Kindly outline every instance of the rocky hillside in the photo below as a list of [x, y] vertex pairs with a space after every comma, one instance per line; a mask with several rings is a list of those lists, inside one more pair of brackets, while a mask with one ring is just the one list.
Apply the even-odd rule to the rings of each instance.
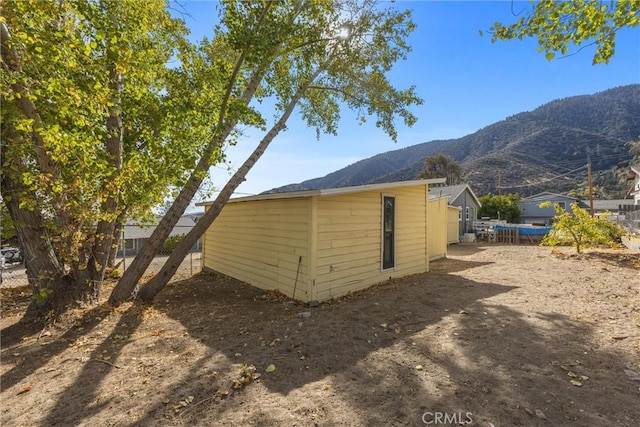
[[519, 113], [464, 137], [456, 139], [432, 141], [380, 154], [360, 161], [323, 177], [271, 190], [276, 192], [336, 187], [414, 179], [422, 168], [424, 158], [438, 152], [445, 153], [463, 165], [465, 178], [479, 195], [489, 192], [496, 193], [499, 178], [503, 192], [515, 192], [525, 196], [543, 191], [564, 192], [580, 189], [586, 179], [586, 169], [570, 172], [585, 165], [591, 159], [596, 185], [600, 184], [603, 197], [619, 197], [626, 184], [610, 178], [631, 159], [628, 142], [640, 139], [640, 84], [619, 87], [591, 95], [577, 96], [554, 101], [541, 106], [530, 112]]

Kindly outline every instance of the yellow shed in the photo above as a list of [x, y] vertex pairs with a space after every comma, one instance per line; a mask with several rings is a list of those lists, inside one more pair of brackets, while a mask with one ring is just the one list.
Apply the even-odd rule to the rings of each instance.
[[[428, 199], [428, 186], [432, 183], [441, 183], [444, 179], [428, 179], [319, 190], [259, 195], [230, 200], [205, 234], [203, 241], [203, 269], [220, 272], [265, 290], [277, 290], [293, 298], [304, 301], [328, 299], [341, 296], [389, 279], [428, 271], [430, 260], [446, 255], [440, 250], [432, 256], [428, 243], [434, 230], [447, 230], [446, 215], [431, 216]], [[203, 203], [205, 210], [210, 203]]]
[[429, 260], [433, 260], [443, 258], [447, 256], [448, 236], [448, 227], [447, 223], [448, 217], [448, 199], [445, 197], [430, 197], [428, 204], [427, 240]]

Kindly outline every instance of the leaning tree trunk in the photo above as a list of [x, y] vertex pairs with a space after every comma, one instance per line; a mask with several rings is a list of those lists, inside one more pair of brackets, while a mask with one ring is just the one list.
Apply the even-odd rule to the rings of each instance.
[[184, 187], [168, 211], [162, 218], [150, 237], [143, 245], [131, 264], [125, 271], [110, 296], [109, 303], [115, 306], [134, 296], [137, 284], [177, 222], [188, 206], [200, 186], [209, 167], [210, 158], [216, 147], [212, 144], [204, 154]]
[[141, 300], [148, 301], [152, 300], [166, 285], [176, 272], [182, 262], [191, 249], [217, 217], [228, 200], [238, 186], [243, 182], [246, 175], [251, 168], [264, 152], [268, 145], [263, 140], [252, 154], [236, 172], [221, 191], [213, 204], [198, 221], [192, 229], [180, 241], [167, 260], [160, 271], [140, 289], [138, 296]]
[[310, 85], [322, 71], [321, 66], [305, 84], [301, 85], [293, 96], [280, 118], [254, 150], [223, 188], [213, 204], [198, 221], [192, 230], [180, 241], [167, 260], [160, 271], [148, 282], [141, 289], [138, 296], [141, 300], [150, 301], [167, 285], [192, 247], [219, 215], [222, 209], [238, 186], [244, 181], [247, 174], [263, 154], [276, 136], [286, 127], [286, 123], [295, 107]]
[[[200, 159], [186, 183], [167, 212], [162, 218], [150, 237], [144, 244], [113, 290], [109, 299], [110, 304], [116, 306], [135, 295], [137, 284], [157, 253], [188, 206], [205, 178], [211, 165], [211, 158], [217, 149], [223, 146], [224, 142], [237, 123], [238, 119], [228, 122], [224, 122], [224, 112], [231, 93], [230, 86], [220, 114], [218, 125], [220, 132], [207, 146], [202, 154]], [[248, 105], [263, 78], [265, 70], [260, 69], [254, 73], [241, 98], [244, 104]], [[236, 65], [233, 75], [234, 80], [239, 74], [240, 68], [244, 60], [246, 52], [243, 52]]]

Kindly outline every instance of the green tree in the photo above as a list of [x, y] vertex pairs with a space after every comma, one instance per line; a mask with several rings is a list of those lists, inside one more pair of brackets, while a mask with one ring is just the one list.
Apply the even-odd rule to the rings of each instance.
[[463, 169], [461, 165], [448, 156], [440, 153], [430, 156], [425, 159], [423, 168], [418, 175], [418, 179], [446, 178], [446, 185], [456, 185], [462, 182]]
[[496, 195], [489, 194], [482, 195], [479, 199], [482, 205], [478, 211], [478, 217], [488, 217], [492, 219], [503, 219], [510, 223], [519, 224], [522, 216], [522, 212], [519, 206], [521, 199], [518, 194]]
[[3, 200], [0, 200], [0, 242], [4, 243], [11, 240], [15, 239], [17, 236], [15, 227]]
[[522, 39], [526, 37], [538, 37], [539, 52], [544, 52], [547, 59], [551, 60], [558, 54], [567, 55], [571, 46], [595, 45], [596, 49], [593, 58], [593, 63], [608, 63], [610, 59], [615, 53], [615, 40], [617, 32], [621, 29], [627, 27], [637, 27], [640, 23], [640, 1], [636, 0], [603, 2], [599, 0], [582, 0], [564, 1], [544, 0], [533, 3], [532, 8], [514, 23], [505, 25], [501, 23], [496, 23], [489, 29], [492, 33], [492, 41], [501, 40]]
[[[0, 151], [2, 168], [2, 194], [26, 260], [28, 278], [36, 297], [27, 313], [38, 316], [60, 312], [77, 303], [93, 304], [98, 301], [107, 264], [115, 249], [114, 239], [119, 223], [148, 214], [163, 199], [170, 185], [182, 185], [209, 133], [207, 118], [217, 109], [217, 81], [197, 50], [187, 42], [184, 24], [168, 15], [163, 1], [103, 0], [88, 2], [84, 0], [66, 0], [54, 2], [23, 0], [3, 4], [0, 25], [2, 49], [0, 78], [2, 147]], [[175, 57], [181, 59], [178, 67], [167, 66]]]
[[[220, 24], [211, 43], [227, 46], [230, 73], [224, 86], [226, 94], [220, 112], [216, 115], [214, 134], [198, 165], [145, 247], [125, 273], [109, 299], [114, 305], [132, 295], [141, 276], [175, 222], [185, 209], [200, 184], [209, 166], [208, 150], [221, 147], [238, 122], [238, 111], [252, 113], [265, 133], [258, 146], [221, 190], [214, 203], [188, 234], [180, 242], [159, 273], [142, 287], [137, 296], [150, 301], [167, 284], [190, 248], [216, 218], [231, 195], [276, 136], [285, 129], [290, 116], [296, 108], [308, 125], [320, 133], [336, 133], [342, 106], [357, 111], [361, 123], [374, 116], [377, 125], [395, 140], [397, 135], [395, 120], [399, 117], [409, 126], [416, 120], [407, 107], [421, 102], [412, 89], [396, 90], [386, 77], [395, 62], [405, 58], [410, 49], [405, 40], [414, 27], [408, 11], [399, 11], [373, 0], [359, 1], [339, 1], [309, 2], [285, 1], [261, 3], [229, 1], [223, 3]], [[260, 101], [270, 97], [275, 103], [275, 117], [270, 126], [251, 106], [251, 101]]]
[[[621, 236], [624, 235], [624, 230], [616, 224], [607, 221], [606, 216], [591, 217], [588, 211], [579, 207], [576, 203], [572, 203], [570, 211], [565, 210], [558, 204], [554, 204], [555, 213], [553, 227], [551, 231], [542, 240], [541, 245], [549, 246], [568, 245], [575, 247], [577, 252], [581, 253], [583, 249], [595, 246], [601, 246], [614, 247], [619, 244]], [[544, 202], [539, 207], [551, 207], [551, 202]]]

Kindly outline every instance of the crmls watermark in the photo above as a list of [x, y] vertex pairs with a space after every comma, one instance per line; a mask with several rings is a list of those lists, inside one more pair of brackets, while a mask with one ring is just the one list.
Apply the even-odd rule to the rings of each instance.
[[435, 412], [425, 412], [422, 416], [422, 421], [427, 425], [456, 425], [473, 424], [472, 413], [468, 412], [457, 412], [453, 413], [443, 412], [433, 411]]

